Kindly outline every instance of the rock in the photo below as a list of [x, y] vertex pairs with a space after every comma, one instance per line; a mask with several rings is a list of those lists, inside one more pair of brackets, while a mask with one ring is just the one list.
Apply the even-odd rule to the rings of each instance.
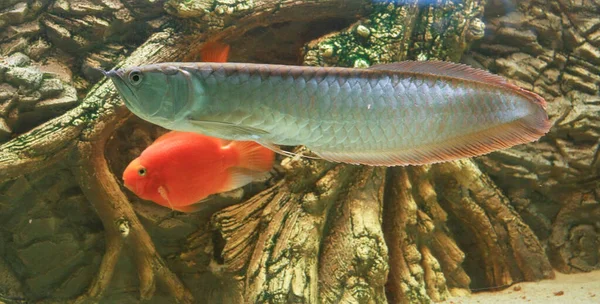
[[583, 59], [595, 64], [600, 64], [600, 50], [596, 47], [593, 46], [589, 43], [587, 42], [582, 45], [576, 48], [573, 53], [577, 56], [581, 57]]
[[[1, 83], [3, 84], [0, 84], [0, 102], [11, 99], [16, 95], [17, 91], [17, 89], [10, 85], [5, 83]], [[5, 116], [6, 114], [6, 110], [2, 107], [4, 106], [0, 105], [0, 116]]]
[[28, 58], [25, 54], [18, 52], [12, 55], [6, 60], [6, 64], [9, 66], [23, 67], [30, 64], [31, 61], [29, 57]]
[[578, 31], [576, 29], [572, 28], [568, 28], [563, 31], [563, 35], [565, 46], [566, 47], [571, 50], [576, 47], [581, 45], [586, 41], [584, 37], [580, 35]]
[[596, 30], [598, 25], [600, 24], [600, 18], [598, 18], [596, 14], [591, 14], [574, 14], [570, 20], [578, 31], [584, 35], [588, 35], [592, 30]]
[[368, 61], [364, 59], [360, 58], [359, 58], [355, 60], [353, 66], [355, 68], [368, 68], [370, 65]]
[[123, 58], [124, 48], [121, 46], [112, 44], [104, 47], [99, 52], [93, 53], [89, 55], [85, 58], [81, 68], [83, 73], [86, 78], [90, 80], [95, 81], [103, 77], [103, 74], [96, 69], [100, 68], [105, 69], [109, 69], [113, 67], [117, 62]]
[[526, 31], [510, 27], [504, 27], [499, 29], [497, 33], [498, 37], [497, 39], [506, 39], [508, 45], [520, 46], [529, 44], [537, 41], [537, 36], [532, 30]]
[[369, 28], [363, 25], [358, 25], [355, 30], [356, 30], [356, 34], [361, 37], [366, 38], [370, 35], [370, 31]]
[[485, 29], [486, 27], [484, 22], [479, 18], [475, 18], [470, 23], [468, 31], [467, 30], [468, 40], [471, 41], [478, 40], [484, 37], [485, 33]]
[[45, 100], [38, 102], [35, 106], [35, 111], [41, 111], [58, 112], [55, 114], [59, 114], [62, 112], [72, 107], [78, 102], [77, 93], [76, 89], [71, 86], [67, 86], [64, 90], [62, 95], [58, 98]]
[[48, 19], [43, 19], [42, 23], [45, 27], [47, 31], [46, 32], [51, 41], [61, 48], [78, 47], [71, 39], [72, 35], [67, 29], [60, 25]]
[[562, 84], [561, 86], [564, 91], [579, 90], [586, 93], [592, 94], [596, 94], [598, 91], [598, 85], [594, 82], [585, 81], [581, 77], [567, 73], [563, 73], [562, 78]]
[[170, 239], [176, 239], [181, 236], [187, 235], [195, 231], [196, 227], [179, 219], [175, 218], [170, 218], [160, 222], [158, 225], [162, 230], [160, 234], [164, 237]]
[[[2, 274], [0, 277], [0, 292], [2, 295], [2, 300], [0, 300], [0, 303], [5, 303], [1, 301], [7, 298], [17, 299], [20, 298], [25, 298], [22, 289], [22, 285], [18, 278], [14, 274], [14, 273], [9, 264], [4, 261], [4, 259], [0, 259], [0, 273]], [[7, 302], [8, 303], [12, 302]]]
[[39, 39], [31, 43], [31, 44], [25, 51], [31, 58], [35, 60], [39, 60], [50, 48], [50, 44], [41, 38], [39, 38]]
[[38, 20], [30, 22], [21, 24], [13, 26], [9, 26], [6, 30], [0, 33], [0, 41], [3, 40], [16, 39], [14, 38], [27, 37], [32, 36], [38, 34], [41, 30]]
[[6, 141], [15, 133], [25, 132], [50, 118], [60, 115], [77, 104], [78, 100], [77, 91], [69, 82], [71, 78], [70, 74], [65, 74], [64, 71], [69, 69], [49, 59], [41, 69], [34, 65], [29, 57], [21, 53], [16, 53], [0, 63], [0, 81], [7, 81], [0, 84], [0, 116], [2, 123], [0, 134], [0, 143]]
[[18, 67], [12, 67], [7, 70], [5, 74], [6, 81], [11, 84], [18, 86], [24, 86], [30, 89], [37, 89], [40, 85], [42, 81], [43, 77], [42, 73], [32, 68]]
[[43, 73], [45, 78], [55, 78], [59, 79], [65, 83], [73, 83], [73, 74], [68, 65], [60, 58], [55, 58], [49, 59], [45, 61], [44, 65], [40, 66], [39, 68]]
[[68, 278], [54, 291], [54, 296], [59, 299], [64, 298], [71, 298], [80, 295], [88, 286], [91, 280], [96, 273], [99, 262], [100, 255], [96, 255], [96, 258], [94, 262], [78, 268], [74, 270], [70, 273]]
[[77, 243], [70, 234], [56, 235], [52, 240], [47, 240], [34, 243], [27, 247], [17, 251], [18, 257], [25, 266], [30, 269], [35, 269], [35, 273], [44, 273], [56, 267], [67, 259], [74, 256], [78, 255], [79, 251]]
[[76, 1], [69, 1], [70, 8], [68, 12], [74, 15], [85, 16], [89, 16], [93, 14], [103, 13], [104, 12], [108, 12], [109, 10], [107, 7], [93, 3], [93, 2], [85, 0], [80, 0]]
[[[202, 16], [211, 11], [212, 8], [215, 7], [214, 1], [206, 0], [192, 1], [172, 0], [168, 0], [165, 4], [165, 10], [170, 14], [183, 18], [189, 18], [198, 17]], [[221, 13], [223, 14], [225, 10], [221, 9]]]
[[16, 245], [20, 246], [24, 246], [35, 240], [43, 239], [47, 239], [53, 236], [56, 232], [62, 221], [55, 217], [49, 217], [51, 218], [32, 219], [23, 227], [15, 234], [14, 233], [13, 239]]
[[57, 95], [63, 91], [64, 87], [62, 83], [59, 79], [53, 78], [51, 79], [44, 79], [39, 89], [38, 89], [40, 93], [42, 98], [52, 97]]
[[0, 28], [11, 24], [22, 23], [25, 19], [28, 12], [27, 3], [25, 2], [21, 2], [16, 4], [12, 7], [0, 12]]
[[[49, 268], [49, 269], [38, 274], [37, 273], [24, 280], [29, 292], [28, 297], [35, 299], [38, 299], [43, 297], [54, 290], [54, 286], [61, 283], [64, 278], [71, 273], [74, 267], [80, 264], [84, 261], [84, 252], [80, 251], [74, 242], [71, 246], [61, 243], [55, 246], [47, 246], [43, 248], [38, 248], [37, 255], [43, 258], [45, 257], [49, 267], [41, 267], [44, 268]], [[41, 268], [32, 268], [37, 269]]]
[[6, 121], [3, 117], [0, 117], [0, 141], [4, 141], [9, 139], [11, 135], [12, 131], [10, 127], [8, 125]]
[[511, 78], [516, 78], [525, 82], [532, 83], [539, 77], [539, 73], [542, 69], [538, 67], [545, 67], [547, 63], [524, 53], [515, 53], [507, 59], [503, 59], [503, 58], [496, 60], [496, 64], [501, 72]]
[[[18, 38], [10, 40], [7, 42], [0, 44], [0, 53], [7, 54], [19, 51], [24, 51], [28, 46], [28, 39], [24, 37], [18, 37]], [[1, 40], [0, 43], [2, 42]]]
[[14, 5], [23, 0], [2, 0], [4, 1], [0, 2], [0, 10], [4, 10], [4, 9]]

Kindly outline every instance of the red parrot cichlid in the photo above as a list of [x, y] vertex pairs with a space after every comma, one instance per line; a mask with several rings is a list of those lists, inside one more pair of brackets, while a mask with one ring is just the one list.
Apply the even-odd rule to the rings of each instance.
[[127, 166], [123, 174], [124, 185], [142, 199], [150, 200], [160, 205], [184, 212], [193, 212], [201, 206], [195, 204], [212, 194], [229, 191], [241, 187], [262, 176], [271, 169], [274, 159], [274, 152], [254, 142], [246, 141], [228, 141], [195, 133], [172, 131], [160, 137]]

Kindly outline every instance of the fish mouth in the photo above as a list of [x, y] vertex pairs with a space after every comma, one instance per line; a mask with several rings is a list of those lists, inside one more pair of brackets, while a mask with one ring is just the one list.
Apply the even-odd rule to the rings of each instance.
[[113, 81], [115, 87], [122, 97], [125, 104], [130, 110], [138, 115], [143, 115], [143, 112], [139, 104], [134, 100], [137, 100], [137, 96], [135, 93], [126, 82], [123, 77], [125, 72], [122, 69], [105, 71], [101, 69], [99, 69], [105, 76]]
[[[138, 116], [143, 119], [162, 126], [166, 126], [172, 123], [169, 119], [163, 118], [159, 115], [163, 109], [164, 104], [159, 105], [156, 109], [147, 109], [141, 101], [138, 95], [126, 81], [126, 70], [120, 69], [106, 71], [98, 69], [100, 71], [108, 78], [112, 80], [116, 89], [122, 97], [122, 99], [129, 110]], [[162, 99], [168, 98], [170, 92], [166, 91]]]
[[134, 190], [131, 184], [127, 182], [129, 181], [125, 178], [123, 178], [123, 183], [124, 187], [133, 192], [134, 192]]

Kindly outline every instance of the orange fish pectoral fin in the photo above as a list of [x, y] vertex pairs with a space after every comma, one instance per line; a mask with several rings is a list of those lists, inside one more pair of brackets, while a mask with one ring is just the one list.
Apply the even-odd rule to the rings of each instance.
[[242, 187], [247, 184], [257, 179], [267, 176], [269, 172], [263, 172], [251, 170], [245, 168], [237, 167], [232, 167], [227, 170], [229, 174], [229, 182], [224, 185], [218, 192], [225, 192], [233, 190]]
[[161, 197], [166, 200], [168, 204], [171, 209], [172, 210], [176, 210], [173, 205], [168, 196], [168, 192], [166, 188], [167, 187], [161, 186], [158, 189], [158, 191]]
[[227, 44], [215, 41], [210, 42], [206, 42], [203, 46], [200, 52], [202, 62], [227, 62], [230, 49], [230, 46]]

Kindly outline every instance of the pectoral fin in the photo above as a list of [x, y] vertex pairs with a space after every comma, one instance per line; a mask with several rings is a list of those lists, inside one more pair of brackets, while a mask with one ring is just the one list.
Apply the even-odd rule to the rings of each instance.
[[159, 186], [158, 191], [161, 197], [166, 200], [168, 204], [171, 209], [171, 210], [175, 210], [169, 198], [167, 188], [163, 186]]
[[227, 170], [230, 176], [230, 182], [226, 184], [223, 188], [218, 191], [221, 192], [225, 192], [233, 190], [242, 187], [256, 179], [258, 179], [267, 175], [268, 175], [268, 172], [255, 171], [244, 168], [238, 167], [233, 167]]
[[224, 122], [220, 122], [206, 121], [189, 119], [188, 121], [192, 124], [209, 133], [214, 136], [221, 137], [228, 139], [234, 139], [257, 140], [263, 136], [269, 134], [269, 132], [259, 129], [247, 126], [243, 126], [237, 125], [230, 123]]
[[168, 196], [168, 192], [166, 188], [162, 186], [158, 187], [158, 191], [162, 198], [166, 200], [168, 203], [171, 210], [179, 211], [180, 212], [191, 213], [199, 211], [203, 208], [201, 203], [205, 201], [207, 199], [204, 199], [200, 201], [190, 205], [184, 206], [173, 206]]
[[273, 151], [278, 154], [282, 155], [286, 157], [292, 157], [297, 156], [310, 159], [322, 159], [319, 157], [303, 155], [283, 150], [277, 145], [270, 142], [262, 141], [257, 141], [259, 144]]

